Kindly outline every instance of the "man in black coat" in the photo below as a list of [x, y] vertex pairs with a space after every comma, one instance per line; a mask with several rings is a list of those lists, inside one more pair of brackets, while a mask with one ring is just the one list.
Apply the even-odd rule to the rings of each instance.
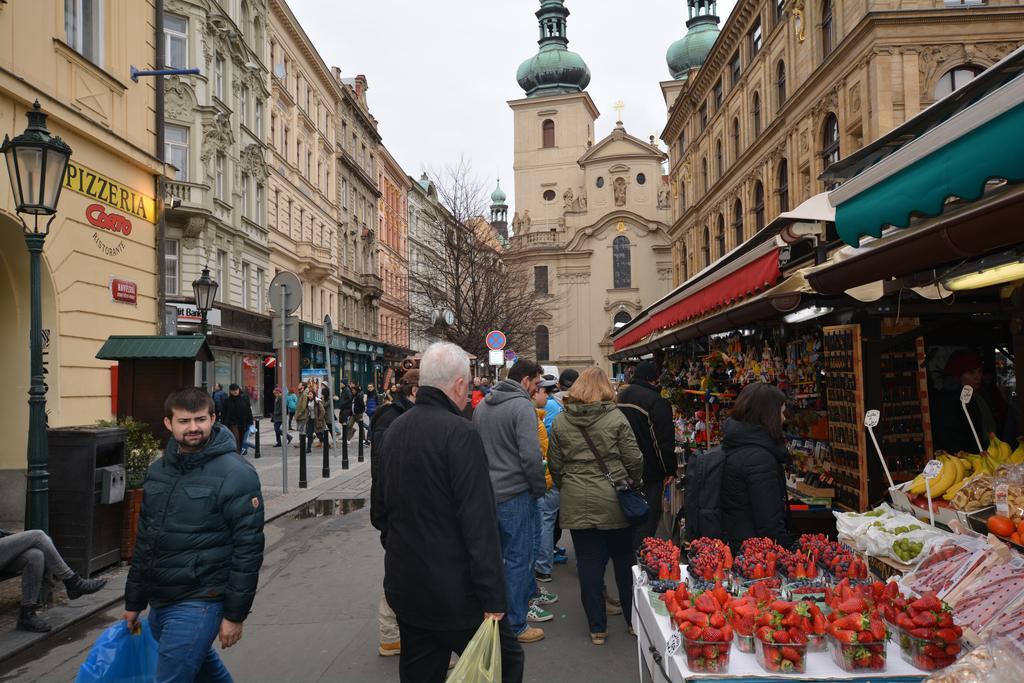
[[651, 510], [646, 522], [634, 528], [634, 546], [638, 548], [643, 538], [656, 535], [662, 507], [661, 503], [665, 478], [676, 473], [675, 432], [672, 407], [668, 400], [662, 397], [655, 383], [658, 375], [657, 365], [652, 361], [642, 361], [636, 368], [633, 381], [619, 394], [618, 405], [629, 421], [644, 459], [644, 491]]
[[236, 452], [241, 453], [248, 432], [249, 426], [253, 424], [253, 415], [249, 398], [241, 389], [238, 384], [232, 383], [229, 388], [229, 394], [225, 402], [220, 422], [229, 429], [235, 438]]
[[387, 430], [380, 446], [387, 454], [378, 489], [382, 504], [374, 522], [386, 539], [384, 591], [388, 602], [397, 615], [401, 636], [400, 680], [407, 683], [443, 683], [452, 651], [461, 654], [485, 618], [499, 620], [503, 682], [522, 681], [524, 658], [522, 648], [503, 616], [507, 608], [505, 583], [495, 504], [484, 446], [472, 423], [461, 416], [471, 382], [469, 355], [454, 344], [440, 343], [430, 346], [422, 357], [415, 406], [398, 417]]

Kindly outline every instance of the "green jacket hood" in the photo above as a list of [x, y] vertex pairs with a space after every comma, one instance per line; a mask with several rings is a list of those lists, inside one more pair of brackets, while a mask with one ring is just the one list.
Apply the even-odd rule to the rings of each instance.
[[564, 411], [566, 414], [566, 420], [571, 424], [578, 427], [589, 427], [606, 415], [611, 412], [618, 409], [617, 405], [613, 402], [608, 401], [604, 401], [599, 403], [576, 403], [570, 402], [565, 404]]
[[491, 405], [497, 405], [511, 400], [520, 399], [531, 400], [529, 396], [519, 383], [506, 379], [500, 381], [485, 398], [485, 402]]
[[181, 454], [178, 442], [172, 438], [168, 443], [165, 452], [165, 459], [168, 464], [183, 469], [187, 469], [203, 465], [213, 459], [229, 453], [236, 453], [236, 443], [232, 432], [224, 425], [217, 423], [213, 428], [210, 438], [202, 450], [196, 453]]

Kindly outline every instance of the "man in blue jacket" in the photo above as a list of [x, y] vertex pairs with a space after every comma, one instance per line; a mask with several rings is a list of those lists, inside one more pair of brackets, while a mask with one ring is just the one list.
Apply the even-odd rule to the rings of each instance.
[[241, 640], [244, 621], [251, 609], [264, 552], [264, 509], [259, 477], [251, 465], [235, 454], [235, 439], [227, 428], [214, 422], [214, 400], [198, 388], [190, 387], [171, 394], [165, 402], [165, 425], [172, 435], [164, 456], [151, 465], [146, 476], [135, 551], [126, 584], [124, 618], [131, 627], [148, 605], [151, 630], [159, 645], [156, 682], [201, 680], [228, 682], [233, 680], [212, 646], [218, 635], [223, 649]]

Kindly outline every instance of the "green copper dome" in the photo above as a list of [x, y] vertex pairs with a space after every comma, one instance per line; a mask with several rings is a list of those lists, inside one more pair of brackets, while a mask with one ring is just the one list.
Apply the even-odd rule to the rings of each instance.
[[492, 204], [499, 205], [503, 204], [507, 201], [507, 196], [500, 186], [500, 178], [497, 182], [497, 187], [491, 195]]
[[671, 77], [677, 80], [687, 79], [688, 70], [702, 66], [720, 33], [719, 19], [715, 12], [715, 2], [711, 0], [689, 0], [690, 18], [687, 22], [687, 34], [669, 47], [666, 57]]
[[566, 30], [566, 20], [570, 12], [564, 5], [564, 0], [541, 0], [541, 7], [536, 13], [540, 28], [539, 53], [522, 63], [517, 72], [517, 81], [529, 98], [584, 91], [591, 79], [590, 69], [579, 55], [567, 49], [568, 41]]

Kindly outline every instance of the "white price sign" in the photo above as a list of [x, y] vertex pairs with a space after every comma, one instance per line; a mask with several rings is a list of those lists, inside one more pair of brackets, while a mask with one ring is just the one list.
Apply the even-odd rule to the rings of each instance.
[[994, 501], [997, 513], [1004, 516], [1009, 516], [1008, 495], [1008, 484], [1002, 483], [995, 487], [994, 494]]
[[963, 404], [968, 404], [972, 400], [973, 394], [973, 388], [969, 385], [965, 385], [962, 390], [961, 394], [960, 399]]
[[635, 585], [639, 587], [645, 587], [649, 584], [648, 577], [646, 571], [641, 568], [636, 581]]
[[942, 468], [942, 463], [937, 460], [931, 460], [926, 465], [924, 469], [924, 476], [928, 479], [933, 479], [938, 475]]
[[880, 411], [876, 409], [866, 411], [864, 418], [864, 423], [865, 427], [872, 429], [878, 426], [880, 419]]
[[679, 651], [682, 641], [681, 635], [679, 631], [673, 631], [668, 640], [665, 653], [665, 657], [670, 657], [675, 655]]

